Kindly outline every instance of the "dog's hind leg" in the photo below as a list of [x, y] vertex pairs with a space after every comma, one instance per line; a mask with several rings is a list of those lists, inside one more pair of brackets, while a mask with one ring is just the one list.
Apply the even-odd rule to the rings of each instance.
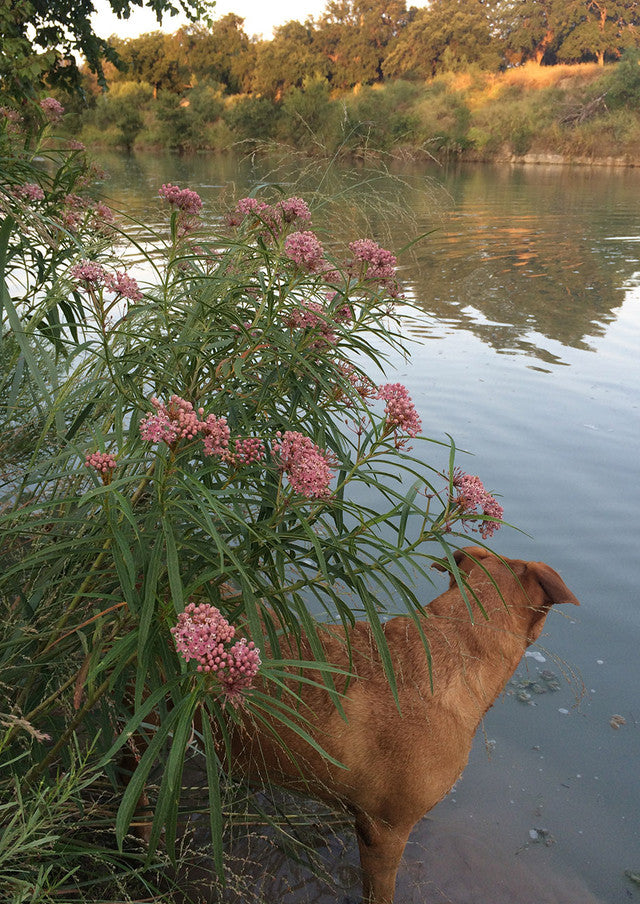
[[393, 904], [397, 872], [412, 826], [405, 828], [385, 825], [364, 815], [358, 815], [356, 819], [356, 828], [362, 872], [363, 894], [363, 904]]

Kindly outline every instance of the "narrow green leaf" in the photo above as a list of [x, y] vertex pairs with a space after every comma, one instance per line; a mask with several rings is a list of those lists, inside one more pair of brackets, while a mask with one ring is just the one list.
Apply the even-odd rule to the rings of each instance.
[[120, 848], [131, 823], [136, 807], [145, 787], [150, 771], [180, 714], [181, 709], [179, 706], [170, 711], [163, 723], [158, 726], [126, 788], [116, 817], [115, 827], [117, 840]]
[[182, 581], [180, 572], [178, 552], [175, 538], [171, 524], [168, 518], [163, 517], [162, 524], [166, 550], [166, 560], [169, 584], [173, 604], [176, 612], [181, 612], [184, 608], [184, 598]]
[[168, 759], [163, 771], [162, 779], [157, 798], [149, 844], [150, 851], [154, 851], [159, 843], [163, 827], [165, 830], [164, 840], [169, 857], [175, 862], [175, 843], [177, 831], [177, 820], [186, 751], [193, 730], [193, 717], [197, 704], [197, 698], [194, 692], [179, 702], [174, 711], [177, 716]]
[[220, 761], [215, 749], [208, 714], [203, 707], [202, 712], [202, 734], [204, 743], [209, 804], [209, 821], [214, 864], [219, 881], [224, 885], [223, 834], [223, 826], [222, 803], [219, 776], [220, 770]]

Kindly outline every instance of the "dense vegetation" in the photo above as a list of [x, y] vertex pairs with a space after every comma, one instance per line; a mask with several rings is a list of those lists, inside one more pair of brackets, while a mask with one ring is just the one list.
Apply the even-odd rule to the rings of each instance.
[[[0, 89], [10, 95], [35, 82], [76, 113], [66, 121], [69, 134], [86, 142], [124, 148], [165, 147], [180, 151], [223, 150], [242, 142], [282, 142], [315, 154], [405, 153], [492, 159], [514, 156], [558, 154], [571, 159], [616, 158], [636, 163], [640, 136], [640, 3], [613, 0], [605, 5], [593, 0], [434, 0], [422, 8], [408, 7], [405, 0], [331, 0], [318, 20], [290, 21], [276, 29], [272, 40], [259, 40], [246, 34], [243, 19], [232, 13], [212, 22], [206, 0], [152, 0], [157, 14], [183, 8], [193, 21], [170, 35], [157, 31], [129, 40], [97, 38], [88, 26], [92, 0], [81, 0], [72, 13], [64, 0], [32, 0], [24, 4], [0, 4]], [[126, 18], [134, 0], [111, 0], [112, 8]], [[87, 60], [81, 74], [76, 68], [74, 50]], [[83, 94], [65, 93], [64, 87], [80, 85]]]
[[636, 165], [640, 159], [640, 68], [636, 51], [627, 51], [620, 62], [601, 69], [596, 63], [544, 66], [531, 63], [502, 72], [488, 72], [477, 69], [445, 73], [425, 81], [390, 80], [339, 93], [332, 92], [327, 79], [310, 77], [287, 89], [280, 100], [264, 95], [226, 93], [220, 85], [202, 83], [181, 92], [160, 89], [156, 96], [148, 81], [114, 80], [109, 92], [95, 97], [91, 107], [70, 120], [72, 132], [86, 143], [125, 148], [166, 147], [182, 152], [204, 149], [227, 150], [240, 143], [261, 144], [279, 142], [313, 154], [429, 156], [487, 160], [554, 154], [570, 160], [596, 160], [608, 157]]
[[407, 7], [405, 0], [330, 0], [320, 20], [291, 21], [277, 28], [272, 40], [254, 41], [245, 34], [243, 20], [232, 13], [207, 26], [198, 24], [182, 28], [172, 35], [153, 33], [129, 40], [110, 39], [125, 68], [119, 73], [110, 69], [110, 81], [122, 79], [146, 82], [156, 92], [164, 90], [181, 94], [185, 88], [218, 83], [227, 94], [247, 93], [280, 100], [291, 87], [301, 88], [308, 78], [326, 80], [331, 91], [346, 91], [358, 85], [376, 84], [388, 79], [422, 80], [443, 73], [475, 66], [490, 72], [531, 62], [544, 64], [616, 61], [625, 50], [640, 47], [640, 4], [613, 0], [605, 5], [592, 0], [434, 0], [422, 8]]
[[272, 40], [256, 40], [245, 33], [243, 19], [231, 13], [216, 21], [189, 25], [170, 35], [158, 31], [127, 40], [111, 38], [101, 72], [110, 87], [106, 95], [98, 84], [95, 61], [84, 71], [84, 102], [73, 101], [76, 117], [69, 126], [84, 142], [126, 148], [160, 146], [182, 151], [229, 148], [239, 142], [284, 142], [317, 154], [385, 152], [463, 156], [478, 159], [552, 153], [571, 158], [617, 157], [635, 163], [640, 135], [639, 90], [640, 4], [613, 2], [603, 6], [592, 0], [494, 0], [435, 0], [423, 8], [407, 7], [405, 0], [332, 0], [318, 21], [289, 22], [276, 29]]

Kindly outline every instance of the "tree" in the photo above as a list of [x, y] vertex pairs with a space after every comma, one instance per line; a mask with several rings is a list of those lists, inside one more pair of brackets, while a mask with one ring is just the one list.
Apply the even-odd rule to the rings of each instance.
[[291, 21], [275, 29], [272, 41], [261, 42], [257, 47], [257, 55], [252, 87], [254, 92], [276, 100], [280, 99], [292, 87], [301, 87], [306, 77], [325, 77], [327, 73], [327, 62], [319, 51], [315, 39], [315, 30], [312, 23], [302, 24], [296, 21]]
[[324, 55], [330, 62], [330, 76], [332, 84], [340, 88], [349, 88], [359, 84], [369, 84], [383, 80], [382, 64], [390, 48], [410, 21], [414, 11], [408, 12], [405, 0], [330, 0], [325, 12], [318, 25], [318, 45]]
[[136, 82], [117, 82], [108, 93], [103, 93], [97, 100], [94, 116], [97, 127], [105, 131], [111, 128], [116, 130], [116, 142], [130, 152], [132, 149], [136, 138], [144, 125], [142, 114], [145, 106], [152, 96], [152, 90], [150, 85]]
[[229, 93], [234, 94], [249, 91], [251, 76], [255, 63], [255, 48], [244, 31], [244, 20], [232, 12], [208, 26], [199, 23], [182, 27], [174, 37], [180, 48], [180, 55], [194, 82], [217, 82], [223, 85]]
[[[110, 43], [118, 57], [123, 80], [148, 83], [153, 87], [155, 96], [159, 91], [168, 90], [178, 94], [189, 85], [190, 74], [176, 36], [169, 36], [157, 30], [135, 38], [122, 40], [111, 38]], [[114, 80], [119, 80], [117, 75]]]
[[619, 58], [624, 49], [640, 46], [640, 3], [636, 0], [506, 0], [499, 8], [498, 25], [504, 40], [508, 55], [516, 62], [532, 60], [539, 64], [558, 61], [576, 62], [594, 58], [603, 66], [605, 57]]
[[[81, 79], [75, 54], [84, 58], [91, 70], [97, 73], [100, 80], [104, 85], [103, 59], [117, 64], [117, 55], [109, 42], [96, 34], [91, 23], [91, 16], [95, 13], [94, 0], [19, 0], [2, 0], [0, 7], [0, 81], [4, 90], [18, 93], [26, 91], [42, 82], [45, 76], [50, 83], [60, 83], [78, 88]], [[208, 18], [209, 0], [150, 0], [145, 4], [155, 12], [160, 23], [164, 14], [174, 15], [182, 11], [192, 20]], [[142, 5], [142, 0], [107, 0], [111, 8], [121, 20], [129, 18], [133, 7]]]
[[384, 76], [391, 78], [428, 78], [439, 72], [475, 63], [486, 69], [497, 69], [502, 59], [500, 43], [494, 34], [489, 7], [481, 0], [435, 0], [430, 6], [419, 10], [400, 36], [383, 63]]
[[328, 80], [315, 77], [305, 79], [302, 88], [292, 87], [284, 97], [282, 105], [283, 115], [280, 134], [287, 140], [296, 146], [318, 146], [324, 150], [333, 151], [340, 131], [339, 122], [341, 113], [339, 105], [331, 101]]
[[507, 55], [511, 61], [518, 63], [534, 60], [539, 66], [547, 56], [554, 55], [560, 38], [567, 28], [567, 5], [565, 0], [507, 0], [498, 7], [498, 26], [504, 42]]
[[604, 65], [605, 56], [618, 59], [625, 48], [640, 46], [640, 4], [635, 0], [573, 0], [568, 5], [568, 11], [572, 15], [573, 26], [559, 47], [558, 59], [573, 61], [588, 57], [595, 57], [600, 66]]

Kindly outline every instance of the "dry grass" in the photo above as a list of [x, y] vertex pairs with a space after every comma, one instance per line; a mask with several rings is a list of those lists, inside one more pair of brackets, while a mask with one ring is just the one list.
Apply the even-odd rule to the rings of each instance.
[[537, 89], [563, 85], [563, 83], [571, 82], [581, 85], [589, 84], [602, 75], [603, 69], [595, 63], [567, 64], [560, 64], [552, 66], [539, 66], [531, 61], [522, 66], [508, 70], [495, 76], [498, 81], [504, 85], [519, 85], [526, 88]]

